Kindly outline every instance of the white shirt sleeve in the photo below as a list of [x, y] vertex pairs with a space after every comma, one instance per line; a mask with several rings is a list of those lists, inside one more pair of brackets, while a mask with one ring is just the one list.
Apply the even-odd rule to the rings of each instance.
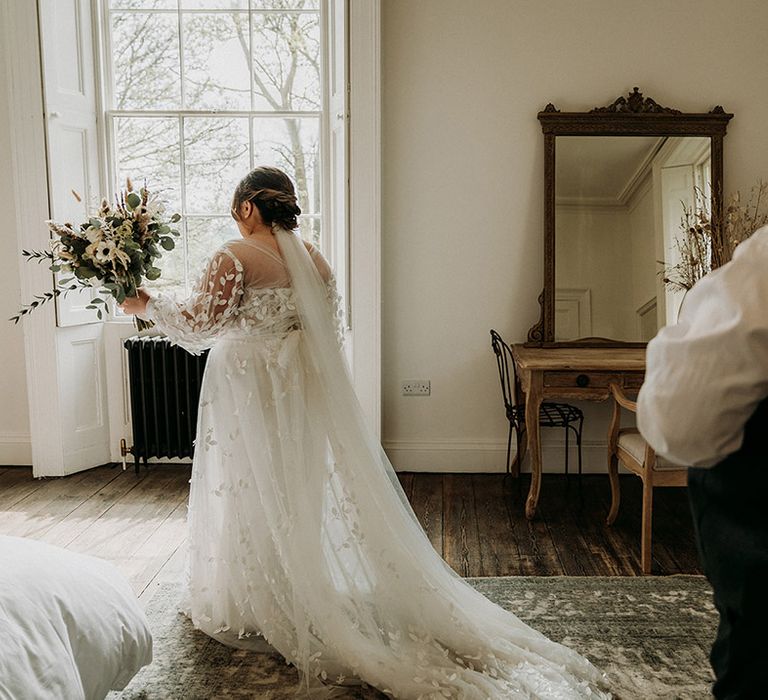
[[764, 227], [738, 246], [731, 261], [700, 280], [688, 293], [678, 323], [663, 328], [648, 345], [646, 377], [638, 398], [637, 424], [641, 433], [656, 452], [674, 463], [690, 466], [713, 466], [742, 446], [744, 426], [760, 402], [768, 396], [768, 227]]

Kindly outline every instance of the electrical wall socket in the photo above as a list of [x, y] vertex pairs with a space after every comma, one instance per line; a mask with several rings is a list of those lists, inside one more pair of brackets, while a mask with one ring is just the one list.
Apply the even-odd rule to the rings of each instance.
[[431, 385], [430, 380], [404, 380], [401, 385], [402, 395], [405, 396], [429, 396], [431, 393]]

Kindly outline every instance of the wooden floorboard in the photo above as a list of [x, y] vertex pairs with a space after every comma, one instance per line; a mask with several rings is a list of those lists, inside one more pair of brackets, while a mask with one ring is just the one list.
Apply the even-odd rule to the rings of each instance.
[[413, 473], [405, 473], [399, 479], [402, 487], [405, 493], [409, 500], [412, 500], [413, 491], [414, 475]]
[[143, 590], [137, 592], [140, 601], [148, 601], [152, 596], [157, 587], [164, 584], [173, 583], [177, 583], [183, 580], [187, 549], [187, 542], [185, 538], [175, 549], [162, 566], [147, 583]]
[[130, 567], [133, 554], [148, 540], [182, 500], [186, 492], [189, 470], [185, 467], [170, 466], [154, 470], [97, 519], [93, 526], [88, 528], [67, 546], [71, 549], [95, 555], [122, 564], [121, 568]]
[[599, 496], [600, 492], [608, 489], [608, 485], [599, 483], [585, 477], [579, 489], [576, 505], [571, 504], [570, 513], [576, 532], [587, 548], [586, 556], [589, 560], [590, 573], [597, 575], [630, 575], [635, 573], [624, 564], [623, 551], [617, 551], [608, 535], [609, 528], [604, 524], [608, 512], [604, 503]]
[[115, 477], [97, 491], [84, 500], [66, 516], [53, 525], [41, 538], [51, 544], [67, 547], [90, 528], [102, 524], [101, 517], [124, 498], [130, 491], [138, 487], [149, 475], [136, 476], [130, 471], [122, 471], [114, 470]]
[[143, 593], [174, 554], [185, 541], [187, 532], [186, 519], [187, 508], [186, 499], [182, 499], [154, 531], [132, 555], [123, 568], [127, 574], [132, 585], [137, 592]]
[[[412, 494], [410, 498], [413, 509], [433, 546], [442, 555], [444, 550], [443, 541], [443, 475], [432, 473], [418, 473], [412, 475]], [[408, 474], [404, 474], [399, 476], [402, 480]]]
[[[563, 475], [544, 475], [539, 509], [533, 522], [523, 516], [529, 476], [505, 480], [501, 474], [399, 473], [400, 481], [432, 545], [461, 576], [554, 575], [639, 575], [641, 481], [633, 476], [621, 476], [622, 504], [617, 521], [611, 528], [604, 524], [611, 498], [606, 476], [599, 475], [571, 476], [570, 484]], [[186, 553], [186, 507], [190, 469], [182, 465], [158, 465], [136, 474], [113, 467], [101, 467], [64, 478], [33, 479], [30, 468], [0, 467], [0, 534], [30, 537], [113, 561], [126, 575], [140, 598], [147, 600], [158, 585], [182, 578]], [[685, 488], [657, 489], [654, 498], [654, 574], [700, 573]]]
[[665, 542], [679, 569], [686, 570], [698, 568], [698, 554], [695, 547], [681, 547], [676, 544], [681, 535], [687, 539], [693, 540], [694, 535], [693, 522], [687, 497], [687, 489], [681, 488], [671, 488], [664, 490], [671, 492], [668, 497], [657, 499], [658, 510], [655, 516], [658, 520], [658, 525], [663, 528]]
[[52, 483], [56, 480], [50, 479], [33, 479], [31, 475], [31, 468], [11, 468], [5, 473], [0, 476], [0, 510], [5, 510], [11, 508], [16, 504], [22, 501], [35, 492], [41, 490], [47, 485]]
[[[629, 476], [621, 479], [622, 489], [622, 498], [619, 514], [615, 523], [609, 527], [603, 524], [601, 528], [605, 542], [605, 550], [617, 567], [617, 575], [641, 575], [640, 560], [640, 508], [641, 500], [639, 494], [640, 481], [637, 477]], [[603, 523], [610, 507], [610, 490], [606, 487], [593, 493], [593, 502], [600, 513], [600, 519]]]
[[590, 548], [590, 542], [593, 538], [600, 537], [601, 533], [594, 531], [585, 534], [585, 530], [579, 524], [580, 511], [583, 506], [584, 494], [575, 480], [571, 478], [571, 488], [567, 488], [547, 499], [541, 505], [541, 517], [547, 522], [553, 545], [564, 574], [577, 576], [588, 575], [597, 575], [600, 566], [594, 560], [594, 553]]
[[3, 533], [12, 535], [31, 537], [42, 539], [45, 534], [58, 523], [64, 520], [84, 502], [117, 477], [117, 470], [96, 469], [76, 474], [66, 478], [50, 479], [48, 484], [41, 482], [42, 486], [3, 511]]
[[517, 576], [520, 572], [520, 548], [517, 541], [518, 530], [514, 525], [509, 509], [509, 500], [508, 496], [509, 484], [505, 484], [503, 474], [474, 474], [472, 478], [472, 484], [475, 494], [475, 510], [480, 541], [480, 552], [481, 574], [485, 576]]
[[461, 576], [482, 575], [482, 565], [480, 549], [479, 531], [476, 514], [472, 479], [460, 474], [446, 474], [444, 478], [443, 493], [444, 512], [443, 517], [443, 555]]

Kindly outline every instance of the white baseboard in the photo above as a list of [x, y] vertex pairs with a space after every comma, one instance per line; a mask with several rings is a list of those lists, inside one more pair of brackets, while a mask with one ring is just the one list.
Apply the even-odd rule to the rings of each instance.
[[[506, 452], [506, 443], [498, 441], [433, 440], [393, 440], [384, 442], [384, 448], [397, 471], [465, 473], [486, 473], [503, 472]], [[0, 435], [0, 465], [28, 466], [32, 464], [30, 435], [5, 433]], [[584, 441], [582, 445], [583, 473], [606, 473], [607, 443], [603, 441]], [[560, 473], [564, 471], [564, 441], [552, 441], [543, 442], [543, 472]], [[576, 445], [571, 442], [569, 468], [575, 474], [577, 466]], [[150, 459], [149, 463], [166, 463], [189, 464], [191, 460], [169, 459]], [[530, 471], [528, 456], [523, 466], [523, 472]], [[128, 456], [128, 468], [133, 467], [133, 459]]]
[[31, 437], [27, 434], [0, 433], [0, 466], [32, 466], [32, 461]]
[[[431, 441], [415, 440], [385, 440], [383, 446], [396, 471], [471, 473], [482, 473], [505, 472], [506, 442], [496, 441], [435, 440]], [[607, 442], [583, 440], [582, 447], [583, 473], [596, 473], [605, 474], [607, 470]], [[562, 473], [564, 469], [564, 441], [546, 440], [542, 443], [543, 461], [543, 472], [548, 473]], [[575, 441], [570, 442], [569, 472], [577, 473], [578, 460]], [[530, 472], [529, 459], [526, 455], [522, 471]], [[513, 435], [512, 451], [514, 455], [515, 443]]]

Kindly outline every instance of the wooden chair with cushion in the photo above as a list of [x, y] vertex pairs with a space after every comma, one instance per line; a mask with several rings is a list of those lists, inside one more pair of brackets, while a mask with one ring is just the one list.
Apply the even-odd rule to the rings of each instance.
[[620, 428], [622, 407], [636, 414], [637, 404], [628, 398], [617, 384], [610, 384], [613, 401], [613, 414], [609, 430], [608, 442], [609, 454], [608, 467], [612, 496], [612, 501], [606, 523], [611, 526], [617, 517], [620, 503], [620, 485], [618, 475], [618, 463], [621, 462], [627, 469], [641, 478], [643, 483], [641, 539], [641, 568], [643, 574], [650, 574], [652, 566], [652, 517], [653, 491], [654, 487], [677, 486], [685, 486], [687, 482], [687, 467], [681, 467], [658, 457], [652, 447], [648, 445], [636, 428]]

